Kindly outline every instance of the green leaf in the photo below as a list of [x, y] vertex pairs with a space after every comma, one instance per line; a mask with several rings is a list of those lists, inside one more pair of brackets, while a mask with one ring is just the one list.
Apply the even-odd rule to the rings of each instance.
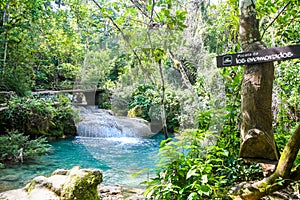
[[199, 199], [198, 194], [196, 192], [192, 192], [188, 197], [187, 200], [192, 200]]
[[211, 194], [212, 190], [210, 186], [206, 185], [201, 185], [199, 189], [199, 192], [202, 194], [204, 194], [208, 196]]
[[205, 174], [206, 175], [202, 175], [201, 179], [202, 177], [202, 184], [206, 184], [208, 181], [208, 176]]
[[199, 176], [199, 175], [197, 172], [196, 174], [197, 168], [193, 169], [191, 169], [187, 172], [186, 179], [188, 179], [193, 176]]

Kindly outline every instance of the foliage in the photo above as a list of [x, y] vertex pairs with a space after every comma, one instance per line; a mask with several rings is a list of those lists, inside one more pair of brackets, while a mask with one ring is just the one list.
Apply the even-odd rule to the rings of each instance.
[[210, 125], [211, 119], [212, 116], [210, 111], [199, 111], [196, 116], [196, 120], [198, 123], [198, 129], [206, 131], [208, 130]]
[[35, 84], [36, 84], [35, 88], [38, 89], [50, 89], [57, 90], [68, 89], [72, 89], [73, 87], [74, 82], [79, 72], [79, 67], [77, 66], [73, 66], [72, 64], [68, 63], [64, 63], [55, 67], [52, 63], [51, 65], [40, 66], [35, 69]]
[[[1, 111], [1, 128], [11, 130], [15, 129], [34, 138], [41, 136], [60, 136], [74, 133], [73, 114], [69, 100], [64, 97], [26, 97], [31, 90], [44, 89], [71, 89], [75, 81], [82, 88], [92, 87], [103, 88], [111, 90], [100, 95], [98, 104], [101, 108], [112, 109], [114, 105], [109, 103], [112, 91], [119, 94], [122, 87], [124, 94], [119, 102], [114, 102], [124, 110], [139, 108], [143, 111], [137, 114], [147, 120], [161, 120], [161, 107], [162, 88], [166, 87], [165, 104], [169, 132], [175, 132], [184, 120], [189, 120], [188, 128], [197, 125], [200, 130], [186, 132], [177, 140], [164, 144], [161, 149], [162, 163], [162, 170], [151, 184], [150, 194], [163, 199], [174, 198], [204, 198], [222, 191], [221, 187], [237, 182], [252, 180], [260, 173], [257, 165], [248, 165], [236, 159], [239, 147], [240, 104], [240, 93], [243, 67], [229, 67], [220, 70], [223, 79], [221, 83], [203, 73], [209, 68], [214, 69], [213, 57], [217, 54], [233, 53], [240, 50], [238, 39], [238, 1], [230, 0], [216, 4], [209, 4], [210, 1], [136, 1], [122, 0], [117, 2], [98, 0], [103, 8], [98, 9], [93, 2], [72, 0], [64, 1], [54, 1], [29, 0], [25, 1], [7, 1], [0, 3], [0, 77], [0, 90], [14, 91], [21, 96], [1, 101], [8, 101], [9, 109]], [[274, 96], [274, 131], [279, 150], [283, 148], [291, 131], [300, 120], [299, 103], [300, 95], [299, 61], [284, 61], [276, 64], [276, 74]], [[262, 37], [268, 47], [299, 43], [300, 15], [298, 1], [276, 0], [258, 0], [256, 4]], [[182, 111], [184, 108], [190, 115], [191, 107], [197, 107], [192, 102], [178, 68], [172, 64], [167, 54], [170, 50], [183, 62], [186, 73], [203, 106], [197, 112], [196, 120]], [[201, 146], [206, 140], [218, 117], [217, 112], [223, 113], [224, 123], [218, 132], [220, 134], [211, 146]], [[216, 98], [212, 93], [211, 85], [207, 83], [209, 78], [226, 89]], [[163, 77], [159, 75], [158, 65], [161, 61], [163, 67]], [[164, 78], [165, 86], [160, 85]]]
[[205, 148], [205, 146], [208, 147], [207, 140], [205, 137], [205, 132], [197, 130], [195, 131], [186, 131], [177, 140], [171, 141], [164, 141], [161, 145], [159, 153], [160, 157], [159, 166], [159, 172], [157, 173], [157, 177], [150, 182], [148, 182], [148, 188], [146, 192], [147, 197], [151, 199], [196, 199], [210, 197], [222, 187], [220, 187], [224, 180], [222, 176], [216, 176], [216, 173], [226, 169], [223, 164], [223, 161], [217, 156], [222, 154], [226, 156], [229, 153], [225, 150], [219, 149], [214, 149], [213, 147]]
[[6, 110], [1, 113], [2, 124], [1, 125], [3, 130], [7, 129], [10, 130], [17, 130], [31, 136], [32, 138], [36, 138], [40, 136], [47, 136], [60, 137], [65, 134], [69, 135], [73, 135], [75, 133], [74, 129], [73, 112], [70, 101], [67, 97], [60, 96], [52, 98], [48, 97], [16, 97], [9, 101], [8, 105], [9, 109]]
[[111, 109], [111, 94], [109, 90], [104, 90], [100, 92], [99, 91], [98, 98], [97, 100], [96, 98], [96, 104], [97, 104], [99, 108], [104, 109]]
[[[223, 111], [219, 111], [214, 108], [209, 107], [203, 110], [199, 110], [196, 119], [199, 129], [195, 130], [185, 131], [178, 137], [172, 140], [163, 142], [159, 154], [156, 177], [147, 183], [146, 195], [151, 199], [207, 199], [218, 198], [227, 199], [228, 190], [237, 183], [245, 181], [253, 181], [263, 174], [258, 164], [250, 164], [238, 159], [238, 155], [240, 144], [240, 133], [238, 129], [238, 124], [240, 120], [240, 85], [242, 77], [241, 70], [233, 68], [227, 68], [222, 71], [225, 87], [225, 95], [226, 107], [222, 108]], [[217, 115], [223, 115], [224, 122], [220, 131], [213, 134], [209, 131], [216, 125], [214, 118], [221, 118]]]
[[[294, 61], [286, 61], [279, 64], [275, 69], [277, 77], [274, 82], [275, 87], [273, 95], [274, 102], [273, 105], [273, 112], [275, 117], [274, 124], [274, 130], [276, 141], [277, 146], [280, 152], [282, 151], [288, 140], [291, 136], [291, 134], [295, 129], [300, 120], [300, 107], [299, 109], [300, 101], [300, 87], [299, 83], [300, 77], [299, 69], [300, 63], [296, 60]], [[296, 160], [295, 165], [300, 164], [300, 156], [298, 156]]]
[[108, 78], [112, 81], [117, 81], [120, 75], [125, 73], [125, 66], [129, 64], [127, 63], [130, 63], [130, 54], [122, 54], [120, 55], [114, 59], [114, 62], [112, 64], [112, 68], [109, 73], [108, 76]]
[[225, 5], [224, 3], [214, 4], [207, 6], [207, 11], [204, 17], [204, 21], [205, 25], [203, 28], [203, 38], [205, 45], [208, 49], [209, 52], [217, 53], [219, 55], [227, 53], [233, 53], [240, 50], [240, 46], [238, 40], [238, 33], [239, 29], [238, 28], [239, 22], [238, 5], [238, 1], [234, 0], [227, 0]]
[[150, 199], [205, 199], [220, 198], [227, 199], [228, 189], [236, 183], [239, 182], [254, 180], [262, 174], [258, 164], [252, 165], [246, 163], [242, 161], [237, 160], [238, 145], [228, 144], [229, 141], [239, 144], [239, 137], [232, 141], [230, 135], [224, 136], [224, 138], [218, 138], [217, 135], [213, 135], [207, 131], [195, 130], [189, 130], [184, 132], [178, 137], [172, 140], [162, 141], [159, 153], [159, 158], [156, 177], [147, 183], [147, 188], [145, 195]]
[[47, 153], [49, 150], [50, 146], [47, 142], [45, 138], [41, 138], [33, 140], [30, 140], [29, 137], [22, 134], [17, 131], [9, 131], [8, 134], [0, 136], [0, 162], [3, 163], [9, 163], [22, 162], [31, 159], [35, 158], [37, 156]]
[[25, 69], [20, 66], [16, 66], [13, 70], [7, 70], [3, 73], [3, 77], [1, 81], [0, 82], [0, 89], [3, 91], [12, 91], [19, 95], [20, 96], [24, 96], [29, 92], [31, 88], [34, 83], [32, 79], [34, 75], [31, 69], [25, 67]]
[[260, 28], [263, 35], [263, 39], [268, 45], [273, 46], [281, 46], [289, 44], [299, 44], [300, 39], [298, 34], [296, 34], [296, 31], [299, 30], [300, 25], [299, 21], [300, 17], [300, 13], [298, 12], [299, 2], [297, 1], [292, 1], [282, 0], [278, 1], [272, 0], [260, 0], [256, 2], [258, 16], [260, 20]]
[[[137, 106], [141, 109], [141, 113], [140, 117], [141, 117], [149, 121], [161, 121], [161, 97], [157, 90], [154, 86], [150, 85], [142, 85], [137, 87], [137, 89], [131, 94], [130, 108], [133, 108]], [[180, 103], [178, 98], [173, 92], [168, 90], [165, 97], [165, 105], [168, 130], [173, 134], [179, 127], [179, 123], [178, 118], [180, 110]]]
[[0, 69], [1, 74], [0, 81], [0, 87], [2, 90], [13, 91], [20, 95], [25, 96], [26, 92], [33, 89], [45, 88], [49, 89], [58, 87], [56, 81], [61, 78], [61, 82], [71, 78], [74, 82], [74, 76], [70, 77], [67, 73], [71, 71], [74, 73], [79, 70], [74, 70], [73, 66], [77, 66], [78, 61], [82, 60], [82, 47], [75, 27], [68, 15], [69, 10], [55, 10], [55, 6], [50, 1], [30, 0], [25, 2], [7, 1], [0, 5], [1, 15], [0, 32], [1, 56]]

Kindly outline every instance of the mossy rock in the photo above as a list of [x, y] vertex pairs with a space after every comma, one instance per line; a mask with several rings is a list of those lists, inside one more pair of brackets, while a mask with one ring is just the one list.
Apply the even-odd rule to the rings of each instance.
[[37, 176], [39, 177], [36, 177], [29, 183], [25, 186], [26, 191], [29, 193], [33, 190], [38, 186], [40, 187], [49, 188], [47, 189], [51, 188], [52, 184], [49, 182], [48, 181], [46, 177], [42, 176]]
[[61, 193], [61, 197], [65, 200], [100, 200], [100, 197], [98, 195], [97, 187], [102, 181], [102, 174], [99, 170], [95, 169], [80, 169], [79, 167], [75, 167], [69, 171], [68, 177], [64, 185], [63, 186]]

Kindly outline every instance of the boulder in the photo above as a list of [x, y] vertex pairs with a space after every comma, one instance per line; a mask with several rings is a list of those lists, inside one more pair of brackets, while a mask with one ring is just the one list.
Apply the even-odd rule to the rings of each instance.
[[99, 170], [95, 169], [80, 169], [80, 167], [75, 167], [70, 170], [63, 170], [59, 169], [52, 173], [50, 177], [39, 176], [35, 178], [28, 184], [24, 188], [15, 190], [7, 191], [0, 194], [0, 200], [40, 200], [45, 199], [58, 200], [62, 199], [67, 200], [71, 200], [75, 199], [80, 200], [95, 200], [100, 199], [98, 194], [97, 187], [102, 181], [102, 174]]
[[60, 196], [64, 199], [67, 200], [74, 200], [72, 199], [85, 200], [91, 199], [95, 200], [100, 199], [98, 195], [97, 188], [97, 187], [102, 181], [102, 174], [99, 170], [93, 169], [86, 169], [80, 170], [79, 167], [75, 167], [70, 171], [62, 188]]

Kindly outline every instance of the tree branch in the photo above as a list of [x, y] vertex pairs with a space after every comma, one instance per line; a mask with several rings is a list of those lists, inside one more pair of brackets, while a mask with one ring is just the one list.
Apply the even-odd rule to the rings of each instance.
[[150, 18], [150, 19], [151, 24], [154, 20], [153, 19], [154, 10], [155, 4], [155, 0], [152, 0], [152, 6]]
[[285, 147], [279, 160], [278, 165], [276, 169], [275, 174], [279, 174], [277, 175], [284, 178], [290, 178], [290, 175], [294, 160], [296, 159], [298, 152], [300, 148], [300, 124], [299, 124], [293, 135], [291, 137]]
[[272, 21], [264, 30], [261, 37], [262, 39], [264, 35], [267, 30], [277, 19], [287, 7], [291, 2], [292, 1], [289, 1], [278, 14]]
[[295, 181], [296, 181], [300, 180], [300, 164], [296, 166], [291, 172], [291, 176], [290, 177]]
[[[128, 40], [126, 36], [122, 30], [115, 22], [112, 17], [106, 14], [105, 14], [102, 12], [103, 15], [109, 19], [115, 28], [119, 31], [122, 36], [122, 37], [124, 40], [128, 45], [128, 46], [132, 51], [136, 58], [137, 58], [141, 68], [143, 72], [149, 75], [148, 77], [152, 83], [154, 83], [150, 75], [150, 74], [143, 66], [141, 58], [139, 57], [136, 51], [132, 46], [130, 42]], [[98, 8], [102, 11], [103, 9], [98, 2], [95, 1], [97, 0], [92, 0]]]
[[141, 13], [148, 18], [150, 18], [151, 21], [151, 19], [148, 14], [144, 11], [143, 11], [141, 7], [143, 6], [139, 3], [139, 2], [131, 0], [129, 1], [139, 10], [140, 10]]

